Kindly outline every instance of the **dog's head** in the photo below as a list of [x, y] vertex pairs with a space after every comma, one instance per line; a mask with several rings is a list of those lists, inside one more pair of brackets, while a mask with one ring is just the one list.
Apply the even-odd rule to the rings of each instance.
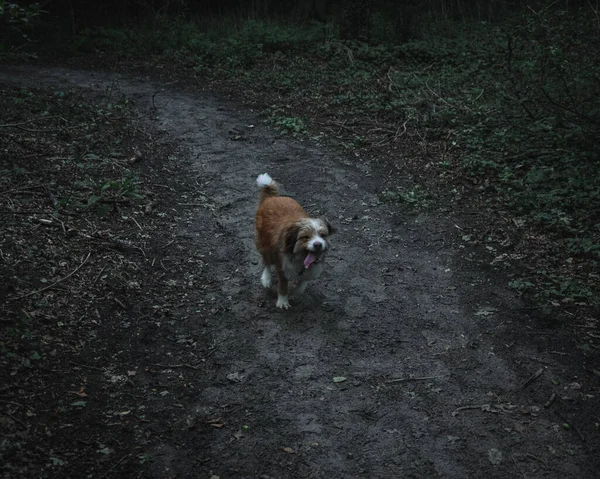
[[308, 218], [300, 220], [290, 227], [286, 233], [286, 251], [291, 254], [298, 255], [302, 255], [305, 268], [308, 269], [313, 263], [317, 263], [323, 260], [325, 255], [328, 250], [330, 245], [329, 240], [330, 235], [334, 233], [334, 230], [327, 219], [323, 217], [317, 218]]

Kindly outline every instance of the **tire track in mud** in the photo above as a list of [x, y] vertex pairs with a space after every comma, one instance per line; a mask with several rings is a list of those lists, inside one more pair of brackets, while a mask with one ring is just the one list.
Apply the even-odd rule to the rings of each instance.
[[[181, 335], [205, 328], [218, 346], [208, 362], [206, 374], [185, 373], [196, 382], [198, 394], [179, 398], [182, 416], [166, 425], [155, 445], [150, 477], [349, 477], [518, 477], [593, 477], [597, 432], [586, 445], [576, 435], [557, 426], [562, 422], [545, 403], [555, 389], [552, 380], [567, 385], [578, 372], [551, 352], [571, 341], [554, 330], [545, 343], [533, 339], [526, 328], [533, 321], [523, 317], [514, 298], [479, 271], [472, 271], [448, 248], [431, 253], [425, 247], [434, 229], [451, 242], [448, 223], [433, 216], [404, 217], [397, 207], [380, 203], [377, 196], [383, 188], [383, 174], [366, 159], [346, 160], [333, 150], [278, 137], [248, 112], [210, 95], [164, 89], [154, 123], [188, 148], [196, 175], [213, 211], [199, 210], [191, 224], [181, 226], [181, 235], [194, 240], [198, 252], [205, 254], [211, 299], [199, 290], [188, 293], [215, 305], [214, 314], [179, 324]], [[254, 251], [252, 224], [257, 195], [255, 177], [266, 171], [312, 213], [325, 213], [338, 229], [324, 274], [286, 312], [275, 309], [275, 292], [265, 292], [260, 284], [259, 255]], [[0, 80], [62, 85], [66, 82], [100, 93], [115, 84], [144, 110], [150, 108], [156, 87], [149, 81], [114, 75], [57, 69], [15, 69], [0, 74]], [[189, 416], [205, 419], [218, 417], [225, 427], [188, 430], [184, 423]], [[540, 359], [547, 371], [531, 388], [517, 390], [538, 367]], [[345, 377], [346, 381], [334, 382], [333, 377]]]

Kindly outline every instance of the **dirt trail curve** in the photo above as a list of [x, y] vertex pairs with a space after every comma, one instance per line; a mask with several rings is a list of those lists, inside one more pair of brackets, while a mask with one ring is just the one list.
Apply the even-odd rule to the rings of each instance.
[[[149, 348], [160, 348], [167, 334], [216, 345], [201, 370], [173, 370], [172, 382], [183, 375], [194, 390], [164, 396], [165, 410], [178, 405], [154, 426], [153, 463], [147, 477], [250, 478], [543, 477], [594, 477], [599, 469], [597, 401], [583, 360], [568, 333], [536, 323], [502, 284], [495, 284], [452, 249], [452, 222], [432, 216], [407, 217], [400, 208], [377, 201], [386, 174], [361, 158], [345, 159], [334, 151], [280, 138], [245, 111], [215, 97], [167, 87], [157, 98], [156, 124], [189, 148], [202, 192], [213, 205], [212, 210], [198, 206], [191, 224], [180, 224], [180, 234], [193, 240], [196, 254], [205, 254], [205, 268], [189, 271], [202, 277], [202, 284], [187, 291], [199, 306], [197, 315], [179, 320], [175, 309], [172, 323], [124, 346], [142, 354]], [[276, 310], [274, 292], [266, 293], [259, 283], [260, 269], [252, 238], [252, 223], [256, 200], [255, 176], [267, 171], [310, 211], [326, 214], [339, 229], [325, 272], [288, 311]], [[58, 86], [67, 83], [100, 92], [113, 83], [147, 110], [158, 87], [144, 78], [57, 69], [13, 68], [0, 71], [0, 82]], [[185, 343], [170, 346], [173, 355], [190, 346]], [[205, 421], [213, 418], [225, 427], [210, 427]], [[525, 383], [541, 368], [544, 372], [529, 384]], [[198, 427], [190, 427], [190, 418], [197, 418]], [[554, 392], [557, 399], [545, 407]]]

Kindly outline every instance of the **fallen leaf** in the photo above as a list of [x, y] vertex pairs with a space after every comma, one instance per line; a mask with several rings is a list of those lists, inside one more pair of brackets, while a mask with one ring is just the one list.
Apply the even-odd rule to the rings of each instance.
[[71, 402], [71, 406], [78, 407], [85, 407], [86, 405], [86, 401], [77, 401], [72, 403]]
[[488, 450], [488, 458], [490, 462], [494, 465], [499, 465], [502, 461], [502, 453], [498, 449], [492, 448]]
[[295, 453], [293, 449], [289, 447], [285, 447], [281, 448], [281, 450], [289, 454], [293, 454]]
[[243, 434], [241, 430], [238, 430], [237, 432], [232, 435], [238, 440], [240, 440], [243, 436]]
[[347, 380], [347, 378], [343, 376], [339, 376], [337, 377], [333, 377], [333, 382], [335, 383], [339, 383], [343, 382]]
[[499, 310], [496, 308], [486, 306], [481, 308], [476, 312], [474, 314], [477, 316], [487, 316], [492, 315]]
[[233, 382], [240, 382], [242, 381], [244, 377], [241, 373], [237, 372], [234, 372], [227, 375], [227, 379], [228, 379]]
[[224, 427], [224, 424], [222, 423], [211, 423], [210, 426], [216, 428], [220, 429]]
[[85, 392], [83, 387], [78, 391], [68, 391], [72, 394], [75, 394], [79, 396], [80, 397], [86, 397], [88, 396], [86, 392]]

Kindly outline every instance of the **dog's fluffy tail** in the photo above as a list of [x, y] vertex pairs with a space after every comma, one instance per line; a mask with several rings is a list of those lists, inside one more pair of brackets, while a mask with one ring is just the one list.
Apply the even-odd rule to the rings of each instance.
[[279, 192], [278, 186], [276, 182], [271, 178], [269, 174], [265, 173], [258, 176], [256, 180], [257, 184], [260, 189], [259, 199], [259, 203], [261, 203], [267, 198], [273, 196], [277, 196]]

